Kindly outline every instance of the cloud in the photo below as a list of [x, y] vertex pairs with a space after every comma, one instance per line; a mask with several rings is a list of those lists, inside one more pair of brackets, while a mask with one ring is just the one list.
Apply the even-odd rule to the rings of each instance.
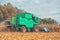
[[36, 1], [34, 2], [38, 4], [39, 2], [40, 4], [39, 0], [33, 0]]
[[0, 4], [5, 4], [9, 2], [13, 4], [13, 6], [15, 6], [21, 9], [23, 9], [28, 12], [30, 12], [36, 15], [37, 16], [41, 17], [42, 18], [49, 17], [53, 18], [59, 22], [60, 22], [59, 19], [60, 21], [60, 0], [0, 0]]

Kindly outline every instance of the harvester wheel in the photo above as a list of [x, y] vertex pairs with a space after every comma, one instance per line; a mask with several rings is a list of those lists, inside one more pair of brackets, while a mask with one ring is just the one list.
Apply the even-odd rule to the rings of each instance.
[[6, 31], [10, 32], [11, 30], [11, 26], [7, 26]]
[[13, 25], [11, 28], [11, 32], [13, 32], [17, 31], [15, 27]]
[[25, 26], [22, 26], [21, 29], [22, 32], [26, 32], [26, 30]]
[[39, 32], [39, 26], [35, 25], [34, 30], [35, 32]]
[[16, 28], [12, 26], [8, 26], [7, 29], [8, 31], [15, 32], [16, 30]]

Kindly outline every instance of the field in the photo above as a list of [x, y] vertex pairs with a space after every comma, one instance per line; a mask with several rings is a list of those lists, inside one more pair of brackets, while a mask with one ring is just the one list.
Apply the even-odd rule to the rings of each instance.
[[[49, 27], [48, 28], [53, 32], [28, 32], [24, 33], [20, 32], [1, 32], [2, 30], [5, 31], [4, 29], [6, 29], [6, 25], [3, 24], [4, 22], [0, 24], [0, 40], [60, 40], [60, 27], [57, 25], [45, 25]], [[43, 25], [42, 24], [42, 26], [43, 26]], [[55, 28], [55, 26], [56, 26], [56, 27]]]
[[60, 32], [49, 32], [51, 33], [44, 32], [46, 33], [42, 32], [28, 32], [24, 33], [18, 32], [0, 32], [0, 40], [60, 40]]

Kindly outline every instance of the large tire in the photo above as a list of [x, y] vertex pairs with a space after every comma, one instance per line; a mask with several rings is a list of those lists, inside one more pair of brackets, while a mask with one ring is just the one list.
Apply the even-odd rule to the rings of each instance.
[[39, 26], [37, 25], [34, 26], [34, 31], [37, 32], [39, 32]]
[[16, 28], [12, 26], [8, 26], [7, 29], [7, 31], [15, 32], [16, 30]]
[[26, 32], [26, 27], [24, 26], [21, 27], [21, 32]]
[[7, 26], [6, 31], [9, 32], [11, 31], [11, 26]]
[[15, 27], [13, 25], [11, 28], [11, 32], [13, 32], [17, 31]]

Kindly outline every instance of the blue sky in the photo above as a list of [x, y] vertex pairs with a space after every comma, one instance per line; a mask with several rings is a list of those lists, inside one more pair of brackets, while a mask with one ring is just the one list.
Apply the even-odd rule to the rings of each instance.
[[41, 18], [49, 18], [50, 17], [54, 19], [60, 23], [60, 0], [0, 0], [0, 4], [7, 4], [9, 2], [14, 6], [20, 9], [24, 9], [25, 11], [33, 13], [35, 15], [40, 17]]

